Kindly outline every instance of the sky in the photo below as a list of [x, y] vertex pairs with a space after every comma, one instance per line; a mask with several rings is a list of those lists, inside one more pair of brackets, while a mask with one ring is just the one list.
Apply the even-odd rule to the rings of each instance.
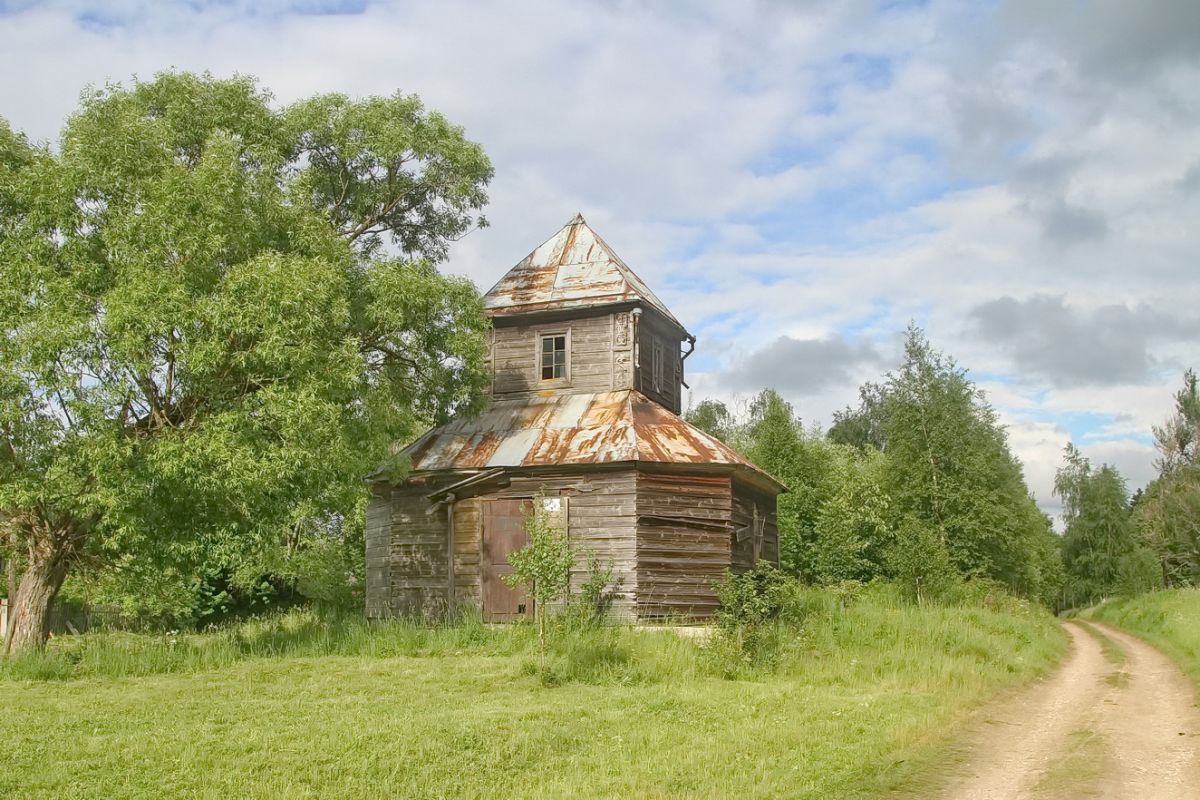
[[833, 411], [856, 401], [859, 384], [878, 378], [898, 363], [902, 332], [910, 320], [965, 368], [997, 408], [1038, 502], [1052, 516], [1060, 509], [1050, 490], [1063, 447], [1072, 440], [1094, 461], [1113, 463], [1136, 489], [1154, 476], [1151, 427], [1167, 417], [1184, 368], [1200, 366], [1200, 6], [1196, 0], [1012, 0], [1008, 2], [591, 2], [419, 3], [352, 0], [38, 2], [0, 0], [0, 115], [34, 139], [53, 143], [84, 86], [149, 78], [166, 68], [256, 75], [281, 105], [325, 91], [361, 96], [415, 93], [482, 144], [496, 166], [486, 227], [456, 243], [443, 269], [472, 278], [483, 290], [579, 211], [700, 340], [688, 364], [692, 403], [711, 396], [740, 405], [765, 385], [781, 391], [807, 424], [828, 425]]

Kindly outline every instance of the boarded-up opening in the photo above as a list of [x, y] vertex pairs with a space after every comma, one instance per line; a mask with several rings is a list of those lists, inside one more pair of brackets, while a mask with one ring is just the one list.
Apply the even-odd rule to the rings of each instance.
[[732, 567], [735, 574], [752, 568], [759, 560], [779, 564], [777, 513], [776, 497], [739, 484], [735, 485], [733, 509]]
[[510, 588], [501, 578], [513, 572], [508, 559], [509, 554], [525, 546], [528, 540], [524, 522], [531, 505], [530, 499], [497, 500], [483, 501], [481, 565], [482, 613], [486, 621], [509, 621], [533, 614], [533, 601], [523, 590]]

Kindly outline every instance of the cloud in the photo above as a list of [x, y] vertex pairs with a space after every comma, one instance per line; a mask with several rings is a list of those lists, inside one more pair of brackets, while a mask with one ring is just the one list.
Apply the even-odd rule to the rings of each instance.
[[1025, 480], [1040, 509], [1053, 518], [1061, 516], [1061, 500], [1054, 496], [1053, 489], [1055, 473], [1061, 463], [1063, 450], [1070, 439], [1069, 435], [1062, 427], [1050, 422], [1019, 419], [1002, 414], [1001, 418], [1007, 428], [1010, 447], [1020, 454]]
[[1106, 218], [1096, 211], [1071, 205], [1060, 199], [1042, 207], [1027, 207], [1028, 212], [1039, 218], [1044, 238], [1052, 244], [1066, 246], [1090, 240], [1103, 238], [1109, 229]]
[[[1002, 418], [1007, 427], [1010, 445], [1020, 456], [1026, 481], [1040, 509], [1053, 519], [1057, 528], [1062, 529], [1062, 501], [1053, 492], [1055, 474], [1062, 465], [1064, 448], [1071, 439], [1069, 432], [1054, 423], [1013, 418], [1002, 414]], [[1100, 442], [1076, 442], [1085, 456], [1097, 467], [1105, 463], [1114, 466], [1126, 480], [1130, 493], [1145, 486], [1156, 474], [1152, 465], [1156, 452], [1152, 445], [1139, 441], [1116, 440]]]
[[1197, 62], [1200, 58], [1200, 6], [1192, 0], [1144, 0], [1135, 4], [1121, 0], [1097, 0], [1088, 4], [1048, 3], [1037, 0], [1010, 0], [1002, 4], [999, 15], [1015, 38], [1040, 41], [1078, 64], [1089, 74], [1112, 81], [1131, 82], [1145, 79], [1160, 70], [1181, 62]]
[[1087, 167], [1087, 160], [1074, 153], [1053, 153], [1028, 158], [1015, 164], [1009, 183], [1014, 191], [1025, 198], [1019, 207], [1040, 226], [1043, 241], [1052, 246], [1060, 248], [1102, 238], [1108, 233], [1109, 225], [1105, 214], [1068, 199], [1072, 186]]
[[1022, 301], [1007, 296], [976, 306], [970, 315], [981, 335], [1009, 353], [1020, 373], [1036, 375], [1057, 386], [1109, 386], [1148, 380], [1156, 361], [1149, 351], [1149, 343], [1156, 337], [1183, 338], [1200, 334], [1200, 321], [1185, 321], [1144, 306], [1132, 309], [1124, 305], [1107, 305], [1088, 313], [1066, 307], [1063, 297], [1036, 295]]
[[1180, 178], [1178, 182], [1179, 189], [1183, 192], [1189, 194], [1197, 192], [1200, 188], [1200, 161], [1192, 164]]
[[786, 336], [780, 337], [770, 344], [746, 357], [738, 364], [724, 373], [723, 380], [731, 388], [749, 391], [769, 387], [786, 394], [805, 396], [817, 394], [831, 386], [851, 385], [863, 366], [881, 367], [885, 360], [872, 343], [865, 341], [851, 341], [836, 335], [822, 339], [799, 340]]
[[[1200, 198], [1200, 5], [1192, 0], [1070, 3], [1005, 0], [987, 4], [830, 2], [731, 4], [714, 0], [685, 4], [530, 0], [501, 4], [399, 0], [289, 0], [157, 3], [146, 0], [0, 0], [0, 74], [38, 77], [0, 82], [0, 114], [36, 139], [53, 140], [84, 86], [174, 68], [258, 75], [282, 104], [322, 91], [359, 96], [413, 91], [483, 144], [497, 168], [487, 215], [493, 225], [456, 243], [444, 268], [486, 287], [579, 210], [701, 340], [688, 372], [699, 398], [778, 385], [815, 422], [856, 398], [856, 384], [886, 370], [899, 332], [911, 318], [973, 374], [994, 378], [1007, 414], [1037, 428], [1012, 442], [1040, 486], [1063, 436], [1113, 447], [1129, 443], [1129, 464], [1146, 456], [1137, 429], [1159, 419], [1180, 367], [1195, 364]], [[1133, 421], [1114, 421], [1123, 409], [1133, 409]]]
[[1127, 488], [1131, 494], [1139, 488], [1143, 488], [1158, 475], [1152, 464], [1159, 452], [1151, 445], [1143, 442], [1129, 441], [1112, 441], [1083, 445], [1081, 450], [1095, 465], [1108, 464], [1116, 468], [1126, 480]]

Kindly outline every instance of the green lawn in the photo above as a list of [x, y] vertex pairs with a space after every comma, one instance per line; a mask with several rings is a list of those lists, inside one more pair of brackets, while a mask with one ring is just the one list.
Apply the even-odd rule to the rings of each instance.
[[669, 633], [617, 630], [571, 635], [552, 657], [553, 686], [534, 674], [529, 630], [466, 625], [434, 632], [397, 624], [372, 630], [355, 622], [328, 623], [300, 614], [199, 637], [87, 637], [55, 643], [47, 657], [0, 665], [4, 710], [0, 718], [0, 742], [4, 742], [0, 796], [24, 798], [305, 797], [873, 797], [896, 787], [912, 788], [949, 742], [966, 713], [1004, 686], [1026, 681], [1050, 668], [1065, 649], [1064, 635], [1050, 615], [1029, 611], [893, 606], [882, 594], [842, 603], [812, 591], [803, 625], [784, 627], [777, 665], [746, 680], [727, 680], [707, 652]]
[[1156, 645], [1180, 665], [1199, 689], [1200, 687], [1200, 589], [1190, 588], [1159, 591], [1133, 597], [1108, 601], [1083, 612], [1080, 616], [1107, 622], [1137, 635]]

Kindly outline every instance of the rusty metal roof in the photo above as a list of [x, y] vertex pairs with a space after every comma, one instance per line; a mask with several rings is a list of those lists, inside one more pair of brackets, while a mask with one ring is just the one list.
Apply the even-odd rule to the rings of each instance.
[[496, 400], [476, 418], [456, 420], [434, 429], [403, 450], [410, 458], [413, 471], [463, 470], [636, 462], [689, 465], [715, 465], [750, 471], [762, 481], [782, 490], [783, 484], [719, 441], [635, 390], [615, 392], [541, 395], [518, 399]]
[[683, 330], [683, 327], [662, 302], [585, 221], [579, 213], [572, 220], [503, 276], [484, 296], [485, 308], [493, 317], [538, 311], [556, 311], [635, 301], [639, 301], [659, 311]]

